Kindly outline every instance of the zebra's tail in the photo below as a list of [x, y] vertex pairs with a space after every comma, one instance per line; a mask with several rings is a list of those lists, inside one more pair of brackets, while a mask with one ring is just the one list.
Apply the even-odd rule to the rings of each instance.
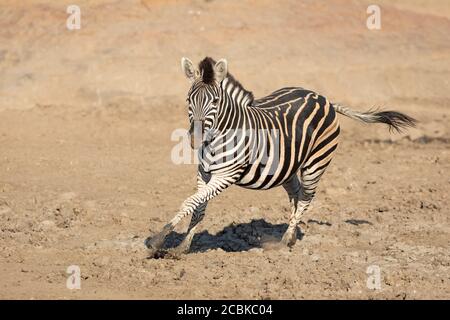
[[413, 118], [405, 114], [395, 111], [389, 111], [371, 110], [364, 112], [354, 111], [347, 107], [337, 104], [332, 104], [337, 112], [342, 114], [353, 119], [361, 121], [367, 123], [383, 123], [388, 125], [390, 131], [394, 130], [400, 132], [408, 127], [415, 127], [417, 121]]

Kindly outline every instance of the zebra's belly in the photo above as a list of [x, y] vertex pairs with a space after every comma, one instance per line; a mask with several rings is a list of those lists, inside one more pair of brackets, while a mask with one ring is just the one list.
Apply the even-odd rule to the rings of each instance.
[[259, 190], [265, 190], [280, 186], [290, 178], [290, 177], [278, 183], [268, 184], [261, 184], [257, 183], [251, 184], [243, 184], [238, 182], [235, 184], [246, 189]]
[[294, 165], [289, 171], [282, 169], [289, 165], [285, 163], [273, 168], [274, 167], [269, 168], [265, 165], [260, 165], [252, 166], [245, 171], [240, 179], [236, 183], [236, 185], [249, 189], [261, 190], [270, 189], [281, 185], [290, 179], [293, 175], [297, 174], [298, 168], [300, 167], [300, 163]]

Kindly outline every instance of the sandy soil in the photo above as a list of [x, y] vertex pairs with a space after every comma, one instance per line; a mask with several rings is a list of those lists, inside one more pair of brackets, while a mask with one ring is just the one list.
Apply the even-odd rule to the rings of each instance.
[[[1, 1], [0, 13], [0, 298], [28, 299], [57, 298], [250, 298], [254, 299], [345, 298], [405, 299], [450, 298], [450, 226], [449, 222], [450, 154], [450, 5], [448, 1], [378, 1], [382, 10], [382, 30], [369, 31], [366, 27], [368, 1], [282, 1], [275, 7], [271, 1], [76, 1], [82, 12], [82, 30], [66, 30], [66, 1]], [[192, 252], [179, 260], [147, 259], [142, 239], [158, 231], [175, 214], [182, 201], [195, 190], [195, 165], [174, 165], [169, 154], [176, 143], [170, 139], [174, 129], [188, 127], [184, 102], [188, 84], [178, 67], [181, 55], [197, 61], [206, 55], [228, 58], [231, 72], [258, 97], [282, 86], [295, 85], [313, 89], [336, 101], [361, 109], [378, 106], [395, 108], [420, 120], [418, 128], [401, 135], [391, 135], [382, 125], [367, 126], [341, 118], [342, 139], [336, 156], [322, 180], [316, 200], [301, 226], [303, 237], [291, 250], [270, 249], [264, 242], [281, 238], [289, 215], [287, 197], [281, 188], [258, 192], [232, 187], [211, 203], [193, 244]], [[81, 271], [81, 290], [66, 289], [66, 268], [77, 264]], [[370, 264], [381, 268], [381, 290], [369, 290], [366, 285]], [[186, 223], [167, 239], [169, 246], [179, 241]]]

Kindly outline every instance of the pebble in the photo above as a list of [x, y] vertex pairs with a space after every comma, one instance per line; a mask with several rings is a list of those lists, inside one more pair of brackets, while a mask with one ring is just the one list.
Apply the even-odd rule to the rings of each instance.
[[103, 257], [96, 259], [93, 264], [96, 266], [101, 267], [103, 267], [109, 264], [110, 262], [110, 258], [108, 257]]
[[311, 254], [311, 260], [315, 262], [317, 262], [320, 258], [321, 257], [317, 254], [313, 254], [312, 256]]
[[45, 220], [40, 223], [40, 227], [41, 227], [43, 231], [47, 231], [52, 230], [56, 228], [56, 225], [54, 221], [49, 220]]
[[251, 213], [257, 213], [261, 210], [257, 207], [251, 206], [249, 209]]

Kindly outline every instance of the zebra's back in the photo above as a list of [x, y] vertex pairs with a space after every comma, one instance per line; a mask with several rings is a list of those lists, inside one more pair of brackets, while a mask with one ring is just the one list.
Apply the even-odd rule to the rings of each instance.
[[[281, 185], [290, 179], [299, 169], [312, 171], [326, 167], [330, 160], [329, 156], [337, 146], [337, 138], [339, 134], [339, 126], [334, 108], [326, 98], [311, 91], [300, 88], [281, 88], [268, 96], [254, 101], [253, 105], [249, 109], [249, 115], [253, 119], [252, 128], [261, 129], [263, 133], [258, 134], [257, 153], [266, 152], [266, 157], [253, 156], [241, 178], [237, 184], [243, 187], [253, 189], [267, 189]], [[262, 152], [261, 146], [266, 146]]]

